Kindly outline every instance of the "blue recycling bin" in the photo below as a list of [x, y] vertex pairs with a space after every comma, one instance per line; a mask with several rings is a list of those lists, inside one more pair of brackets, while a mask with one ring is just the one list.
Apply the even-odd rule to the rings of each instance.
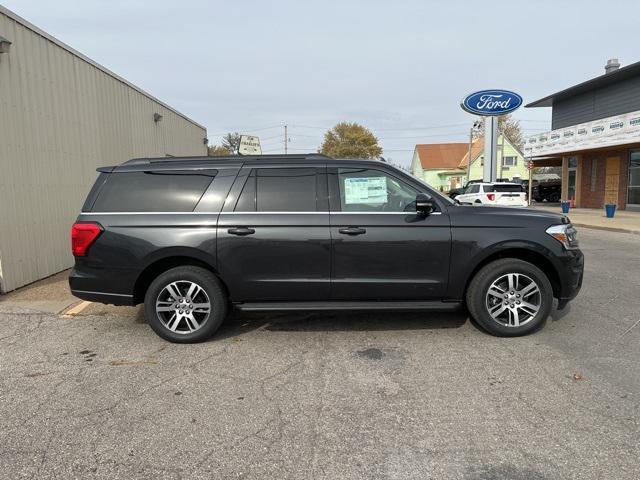
[[562, 213], [566, 214], [569, 213], [570, 205], [570, 201], [561, 201], [561, 205]]
[[606, 217], [608, 218], [612, 218], [614, 217], [617, 206], [616, 204], [605, 204]]

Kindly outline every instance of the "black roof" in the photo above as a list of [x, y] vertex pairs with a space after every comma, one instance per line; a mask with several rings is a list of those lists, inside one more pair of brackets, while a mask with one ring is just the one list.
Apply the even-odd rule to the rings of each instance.
[[601, 88], [630, 78], [640, 76], [640, 61], [611, 72], [599, 76], [568, 88], [530, 103], [524, 107], [548, 107], [553, 106], [554, 102], [560, 100], [593, 90]]
[[299, 154], [285, 155], [281, 154], [259, 155], [209, 156], [169, 157], [141, 158], [135, 158], [116, 166], [99, 167], [98, 172], [110, 173], [114, 171], [123, 172], [143, 171], [148, 169], [155, 170], [168, 169], [172, 170], [189, 169], [212, 169], [230, 167], [246, 164], [258, 164], [262, 162], [268, 162], [281, 164], [292, 163], [308, 163], [312, 164], [321, 161], [335, 163], [359, 161], [380, 162], [380, 160], [360, 159], [337, 159], [319, 153]]

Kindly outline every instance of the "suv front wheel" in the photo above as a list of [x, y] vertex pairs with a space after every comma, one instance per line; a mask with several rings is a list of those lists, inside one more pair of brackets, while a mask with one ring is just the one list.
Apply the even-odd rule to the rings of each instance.
[[467, 307], [473, 318], [489, 333], [499, 336], [518, 336], [530, 333], [540, 328], [544, 325], [551, 310], [553, 299], [552, 287], [546, 275], [533, 264], [514, 258], [495, 260], [481, 269], [472, 280], [466, 295]]
[[193, 343], [202, 341], [211, 337], [223, 322], [227, 313], [227, 300], [224, 290], [216, 276], [208, 270], [194, 266], [184, 266], [170, 269], [157, 277], [150, 285], [145, 296], [145, 308], [146, 316], [151, 327], [158, 335], [169, 341], [177, 343]]

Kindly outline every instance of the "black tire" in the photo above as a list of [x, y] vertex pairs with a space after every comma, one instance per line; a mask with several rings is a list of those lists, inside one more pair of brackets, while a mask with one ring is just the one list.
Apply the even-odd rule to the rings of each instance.
[[[467, 307], [471, 315], [481, 327], [494, 336], [512, 337], [526, 335], [543, 327], [550, 313], [553, 302], [553, 291], [549, 279], [541, 270], [532, 264], [515, 258], [498, 259], [486, 265], [473, 277], [466, 294]], [[523, 275], [527, 282], [531, 280], [536, 283], [540, 295], [535, 297], [536, 303], [539, 302], [539, 309], [535, 315], [527, 316], [526, 322], [519, 326], [505, 325], [494, 319], [490, 313], [488, 304], [492, 301], [498, 302], [495, 306], [499, 309], [502, 303], [502, 298], [498, 301], [487, 294], [492, 284], [505, 276], [512, 273]], [[510, 307], [505, 302], [506, 316], [511, 321]], [[516, 302], [515, 297], [511, 300], [504, 300]], [[507, 294], [511, 292], [503, 292]]]
[[[173, 343], [195, 343], [203, 341], [211, 337], [217, 330], [226, 318], [228, 310], [228, 300], [225, 290], [217, 277], [211, 271], [195, 266], [183, 266], [170, 269], [157, 277], [148, 288], [145, 297], [145, 312], [150, 326], [159, 336]], [[169, 329], [161, 319], [162, 313], [157, 311], [156, 306], [160, 294], [167, 295], [165, 288], [176, 281], [179, 286], [189, 286], [189, 282], [194, 283], [202, 289], [203, 293], [198, 290], [201, 299], [209, 300], [210, 307], [206, 319], [200, 323], [198, 328], [193, 331], [189, 331], [194, 325], [186, 320], [177, 320], [178, 325], [175, 332]], [[192, 308], [194, 317], [198, 313], [200, 321], [206, 316], [201, 312], [197, 312]], [[197, 300], [189, 299], [193, 301], [192, 306]], [[163, 315], [168, 315], [173, 312], [169, 312]], [[184, 307], [189, 308], [188, 303]], [[173, 304], [167, 307], [172, 308]]]

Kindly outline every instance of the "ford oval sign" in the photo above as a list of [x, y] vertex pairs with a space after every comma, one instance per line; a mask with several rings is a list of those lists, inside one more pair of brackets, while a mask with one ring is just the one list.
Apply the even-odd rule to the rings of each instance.
[[464, 98], [461, 104], [463, 109], [471, 113], [483, 116], [489, 116], [504, 115], [514, 111], [521, 106], [523, 101], [521, 96], [513, 92], [504, 90], [483, 90], [471, 94]]

